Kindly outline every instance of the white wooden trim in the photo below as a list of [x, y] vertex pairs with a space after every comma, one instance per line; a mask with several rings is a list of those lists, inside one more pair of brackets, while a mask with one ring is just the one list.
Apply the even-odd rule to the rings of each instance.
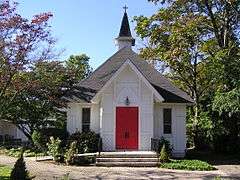
[[154, 95], [155, 95], [158, 100], [158, 102], [163, 102], [164, 100], [164, 99], [156, 90], [142, 74], [130, 60], [127, 60], [117, 71], [110, 79], [101, 89], [92, 99], [91, 102], [96, 102], [98, 97], [114, 80], [124, 69], [128, 64], [132, 69], [138, 76], [138, 78], [139, 76], [141, 80], [142, 79], [145, 84], [151, 89]]

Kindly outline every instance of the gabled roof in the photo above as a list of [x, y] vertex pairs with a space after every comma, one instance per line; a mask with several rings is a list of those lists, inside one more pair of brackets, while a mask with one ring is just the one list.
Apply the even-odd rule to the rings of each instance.
[[[106, 84], [119, 68], [123, 65], [125, 61], [130, 60], [138, 69], [142, 74], [149, 82], [159, 93], [164, 99], [164, 102], [175, 103], [195, 103], [185, 92], [174, 86], [171, 82], [155, 69], [144, 60], [136, 53], [130, 48], [126, 47], [121, 49], [112, 56], [100, 66], [88, 77], [75, 85], [74, 93], [70, 92], [69, 91], [68, 96], [64, 97], [70, 101], [79, 102], [90, 102], [97, 92]], [[85, 94], [88, 95], [87, 98], [83, 95]]]

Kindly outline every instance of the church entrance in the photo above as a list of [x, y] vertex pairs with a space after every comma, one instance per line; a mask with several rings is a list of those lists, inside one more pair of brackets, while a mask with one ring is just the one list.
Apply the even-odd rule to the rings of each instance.
[[138, 148], [138, 107], [116, 107], [116, 149], [123, 150], [137, 150]]

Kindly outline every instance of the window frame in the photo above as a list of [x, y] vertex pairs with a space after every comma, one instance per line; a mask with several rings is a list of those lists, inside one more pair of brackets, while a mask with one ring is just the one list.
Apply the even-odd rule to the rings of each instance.
[[[82, 116], [81, 120], [82, 118], [82, 123], [81, 128], [82, 132], [89, 132], [91, 129], [90, 125], [91, 123], [91, 107], [82, 107]], [[83, 122], [83, 117], [84, 119], [83, 113], [84, 115], [84, 109], [89, 109], [89, 122]], [[85, 129], [84, 126], [88, 126], [87, 130], [83, 130]]]
[[[172, 110], [173, 112], [172, 108], [168, 107], [164, 108], [163, 109], [163, 133], [164, 135], [171, 136], [172, 134], [172, 126], [173, 124], [172, 113], [173, 115]], [[165, 119], [165, 112], [166, 110], [170, 110], [170, 122], [166, 122]], [[170, 126], [170, 133], [164, 131], [166, 130], [165, 125], [168, 126]]]

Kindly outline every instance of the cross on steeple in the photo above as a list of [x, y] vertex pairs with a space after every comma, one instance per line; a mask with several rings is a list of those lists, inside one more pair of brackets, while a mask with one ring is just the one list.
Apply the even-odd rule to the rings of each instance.
[[116, 42], [119, 50], [123, 48], [123, 47], [127, 47], [132, 48], [130, 47], [135, 45], [135, 39], [132, 37], [130, 28], [128, 18], [127, 12], [126, 12], [128, 8], [125, 4], [125, 6], [123, 8], [125, 12], [124, 12], [123, 16], [120, 30], [119, 35], [116, 39]]
[[125, 12], [125, 14], [128, 8], [125, 4], [125, 6], [123, 8]]

